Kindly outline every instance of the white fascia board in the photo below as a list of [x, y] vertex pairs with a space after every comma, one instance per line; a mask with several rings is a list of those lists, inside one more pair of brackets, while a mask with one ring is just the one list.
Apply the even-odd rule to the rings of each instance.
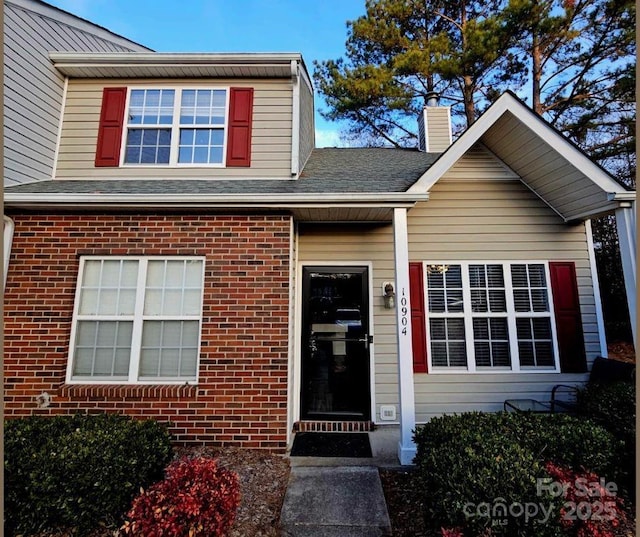
[[429, 197], [428, 193], [419, 194], [403, 192], [402, 193], [324, 194], [291, 194], [287, 195], [251, 194], [221, 195], [191, 194], [114, 194], [107, 195], [95, 194], [66, 194], [49, 193], [37, 195], [26, 193], [5, 193], [5, 206], [58, 207], [80, 206], [91, 207], [109, 206], [114, 207], [199, 207], [271, 209], [276, 208], [286, 209], [307, 207], [312, 208], [340, 206], [363, 207], [409, 207], [420, 201], [427, 201]]
[[607, 199], [610, 201], [632, 202], [636, 200], [636, 191], [625, 191], [621, 192], [611, 192], [607, 194]]
[[627, 192], [623, 187], [596, 164], [589, 159], [582, 151], [567, 140], [530, 109], [511, 94], [505, 92], [487, 111], [460, 136], [418, 180], [408, 191], [428, 190], [498, 121], [508, 111], [524, 125], [552, 147], [566, 160], [606, 192], [622, 193]]
[[270, 64], [289, 65], [291, 61], [302, 61], [301, 53], [205, 53], [141, 52], [114, 52], [110, 53], [98, 52], [49, 52], [49, 57], [56, 67], [61, 67], [66, 64], [94, 66], [125, 65], [150, 65], [163, 66], [186, 65], [233, 65], [256, 64]]

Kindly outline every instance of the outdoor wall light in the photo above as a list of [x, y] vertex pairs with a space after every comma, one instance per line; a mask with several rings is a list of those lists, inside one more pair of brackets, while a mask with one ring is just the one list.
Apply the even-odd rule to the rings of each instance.
[[383, 282], [383, 293], [384, 305], [385, 309], [393, 309], [395, 306], [395, 295], [394, 284], [391, 282]]
[[449, 265], [443, 264], [431, 264], [429, 265], [428, 265], [427, 269], [430, 274], [434, 274], [438, 273], [442, 274], [446, 273], [449, 269]]

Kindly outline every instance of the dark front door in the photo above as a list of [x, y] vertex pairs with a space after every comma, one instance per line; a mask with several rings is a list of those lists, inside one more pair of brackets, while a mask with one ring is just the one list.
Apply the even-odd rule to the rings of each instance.
[[302, 374], [301, 413], [302, 419], [343, 420], [370, 420], [370, 386], [369, 347], [371, 340], [369, 333], [368, 294], [368, 271], [366, 267], [305, 267], [303, 271], [302, 360]]

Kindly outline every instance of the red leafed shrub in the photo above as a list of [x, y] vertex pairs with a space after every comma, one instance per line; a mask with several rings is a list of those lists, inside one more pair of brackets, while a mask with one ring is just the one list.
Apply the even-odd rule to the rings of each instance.
[[577, 472], [570, 469], [547, 463], [545, 468], [554, 481], [555, 488], [553, 495], [559, 498], [564, 503], [560, 511], [561, 523], [568, 535], [579, 537], [615, 537], [615, 530], [626, 517], [623, 507], [623, 501], [617, 494], [617, 486], [613, 483], [608, 483], [593, 472]]
[[442, 527], [441, 530], [441, 537], [464, 537], [461, 529], [459, 528], [446, 528]]
[[166, 479], [152, 485], [135, 498], [122, 529], [126, 535], [150, 537], [194, 537], [198, 536], [219, 537], [226, 535], [234, 520], [240, 500], [238, 479], [236, 474], [226, 469], [219, 467], [216, 460], [204, 457], [192, 458], [185, 457], [171, 463], [166, 470]]

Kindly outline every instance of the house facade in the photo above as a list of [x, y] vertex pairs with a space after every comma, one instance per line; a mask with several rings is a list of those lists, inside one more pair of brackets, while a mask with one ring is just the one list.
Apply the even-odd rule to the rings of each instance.
[[[506, 398], [548, 399], [553, 384], [583, 382], [594, 357], [607, 354], [589, 218], [615, 210], [623, 226], [632, 216], [634, 196], [510, 94], [505, 94], [467, 131], [452, 144], [448, 108], [428, 105], [421, 120], [422, 151], [381, 148], [314, 149], [313, 89], [302, 58], [296, 54], [50, 53], [51, 63], [67, 82], [51, 179], [6, 188], [5, 212], [14, 227], [5, 291], [5, 411], [8, 416], [108, 411], [167, 420], [176, 442], [223, 444], [286, 451], [296, 430], [365, 430], [384, 425], [398, 428], [400, 462], [413, 458], [412, 427], [442, 413], [472, 410], [500, 410]], [[629, 253], [636, 236], [629, 231]]]

